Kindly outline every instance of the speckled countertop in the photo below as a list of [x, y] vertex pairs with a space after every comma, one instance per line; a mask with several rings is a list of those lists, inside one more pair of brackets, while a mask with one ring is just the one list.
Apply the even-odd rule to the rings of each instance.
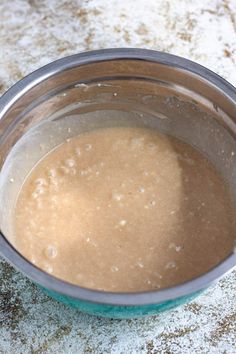
[[[215, 71], [236, 86], [236, 0], [230, 0], [148, 0], [88, 0], [27, 0], [0, 0], [0, 94], [11, 85], [30, 72], [51, 61], [61, 57], [89, 49], [95, 49], [107, 47], [145, 47], [169, 52], [192, 59]], [[28, 280], [3, 261], [0, 261], [0, 354], [54, 353], [58, 354], [97, 353], [164, 353], [168, 354], [215, 353], [236, 354], [236, 271], [230, 273], [193, 302], [155, 317], [137, 320], [111, 320], [92, 317], [66, 307], [52, 300], [42, 293]]]

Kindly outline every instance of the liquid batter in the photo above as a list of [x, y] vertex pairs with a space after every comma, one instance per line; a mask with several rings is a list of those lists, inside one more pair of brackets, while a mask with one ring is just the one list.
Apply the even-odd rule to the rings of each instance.
[[181, 283], [204, 273], [226, 257], [233, 250], [232, 212], [226, 186], [222, 178], [208, 160], [192, 147], [176, 139], [147, 129], [135, 128], [107, 128], [89, 132], [68, 140], [44, 157], [34, 168], [26, 180], [19, 195], [15, 212], [15, 246], [23, 255], [40, 268], [57, 277], [80, 286], [108, 291], [127, 292], [159, 289]]

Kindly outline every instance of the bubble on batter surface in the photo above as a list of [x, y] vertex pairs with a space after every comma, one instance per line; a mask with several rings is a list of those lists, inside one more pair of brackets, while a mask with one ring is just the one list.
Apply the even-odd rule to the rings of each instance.
[[177, 245], [174, 243], [170, 243], [169, 247], [170, 249], [174, 249], [176, 252], [180, 252], [183, 248], [181, 245]]
[[143, 265], [142, 261], [138, 261], [137, 264], [138, 267], [143, 268], [144, 268], [144, 263]]
[[155, 274], [154, 272], [155, 276], [156, 276], [160, 279], [164, 278], [163, 277], [162, 275], [156, 272]]
[[58, 253], [57, 247], [54, 245], [48, 245], [44, 251], [45, 254], [47, 258], [52, 259], [56, 257]]
[[176, 262], [175, 261], [172, 261], [168, 262], [165, 266], [166, 269], [172, 269], [176, 268]]
[[113, 191], [112, 194], [112, 199], [116, 201], [121, 201], [124, 197], [124, 195], [118, 192]]
[[41, 186], [37, 186], [35, 190], [32, 194], [32, 198], [35, 199], [39, 198], [39, 196], [43, 195], [46, 191], [45, 187]]
[[88, 171], [86, 170], [81, 170], [80, 173], [81, 176], [84, 176], [88, 174]]
[[138, 188], [138, 190], [140, 193], [144, 193], [145, 192], [145, 188], [141, 186], [141, 187]]
[[55, 168], [50, 168], [52, 169], [49, 169], [47, 174], [48, 174], [49, 177], [56, 177], [57, 176], [57, 172]]
[[47, 264], [44, 266], [44, 268], [46, 272], [51, 274], [52, 272], [53, 274], [53, 267], [51, 265]]
[[92, 145], [90, 144], [85, 144], [85, 151], [90, 151], [92, 149]]
[[47, 184], [47, 180], [44, 178], [38, 178], [35, 180], [35, 184], [40, 187], [41, 186], [46, 186]]
[[114, 264], [111, 268], [111, 271], [114, 272], [120, 271], [118, 270], [120, 269], [116, 266]]
[[70, 167], [74, 167], [76, 165], [76, 161], [73, 159], [66, 159], [65, 161], [65, 165], [70, 168]]
[[127, 224], [127, 220], [123, 219], [121, 221], [120, 219], [119, 225], [121, 226], [125, 226]]
[[75, 154], [78, 156], [81, 156], [81, 150], [78, 146], [75, 150]]

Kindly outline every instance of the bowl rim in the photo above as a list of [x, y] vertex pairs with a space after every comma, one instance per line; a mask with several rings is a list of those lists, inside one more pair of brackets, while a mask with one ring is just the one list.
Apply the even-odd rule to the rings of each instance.
[[[236, 265], [236, 252], [232, 252], [227, 258], [210, 270], [202, 275], [184, 283], [172, 287], [154, 291], [150, 291], [131, 293], [117, 293], [88, 289], [66, 282], [51, 275], [38, 268], [30, 262], [13, 247], [0, 231], [0, 251], [3, 257], [7, 259], [10, 263], [36, 283], [46, 288], [51, 291], [80, 300], [105, 305], [128, 306], [135, 306], [159, 304], [164, 302], [173, 300], [190, 295], [203, 289], [235, 267]], [[129, 48], [111, 48], [84, 52], [65, 57], [52, 62], [38, 69], [25, 77], [10, 88], [6, 92], [0, 99], [0, 119], [2, 119], [6, 113], [14, 103], [28, 91], [35, 86], [46, 79], [58, 73], [72, 68], [78, 66], [105, 61], [118, 60], [141, 60], [165, 65], [175, 67], [181, 70], [193, 73], [208, 81], [215, 86], [236, 105], [236, 88], [217, 74], [201, 65], [187, 59], [167, 53], [147, 49]]]

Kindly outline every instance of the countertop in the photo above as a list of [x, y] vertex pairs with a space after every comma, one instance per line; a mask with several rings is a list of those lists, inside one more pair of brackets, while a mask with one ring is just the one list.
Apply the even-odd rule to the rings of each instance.
[[[55, 59], [81, 51], [109, 47], [143, 47], [165, 51], [192, 59], [216, 72], [236, 86], [236, 0], [207, 0], [203, 1], [187, 0], [134, 0], [90, 0], [86, 1], [46, 0], [0, 0], [0, 93], [30, 72]], [[0, 354], [39, 353], [75, 354], [80, 353], [148, 353], [185, 354], [197, 353], [236, 354], [236, 270], [230, 273], [192, 302], [154, 317], [135, 320], [110, 320], [90, 316], [69, 308], [52, 300], [35, 287], [29, 280], [17, 272], [2, 259], [0, 265]]]

